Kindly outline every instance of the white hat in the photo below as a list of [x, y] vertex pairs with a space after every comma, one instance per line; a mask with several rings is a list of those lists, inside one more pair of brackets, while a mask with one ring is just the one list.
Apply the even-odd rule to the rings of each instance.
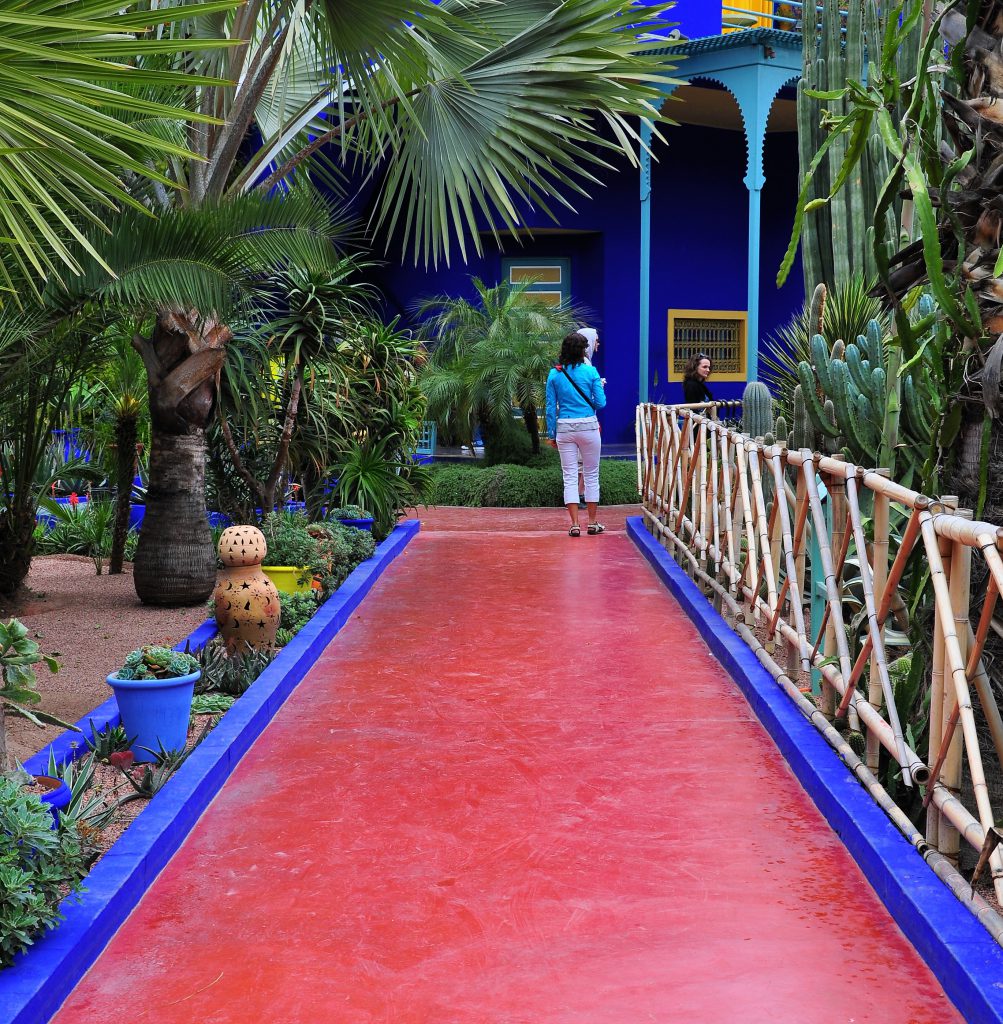
[[587, 340], [586, 358], [590, 360], [593, 356], [598, 339], [598, 334], [597, 330], [590, 327], [582, 327], [576, 331]]

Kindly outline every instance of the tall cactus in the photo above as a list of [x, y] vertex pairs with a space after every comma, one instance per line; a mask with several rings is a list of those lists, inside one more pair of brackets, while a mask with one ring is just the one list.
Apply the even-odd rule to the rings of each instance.
[[742, 431], [752, 437], [763, 437], [773, 431], [773, 403], [771, 394], [765, 384], [754, 381], [747, 384], [743, 392], [742, 401]]
[[[820, 101], [807, 93], [845, 88], [847, 80], [862, 81], [866, 76], [867, 50], [880, 51], [885, 27], [879, 0], [852, 0], [848, 4], [822, 3], [820, 21], [802, 26], [803, 70], [797, 93], [797, 112], [800, 174], [803, 180], [813, 159], [828, 135], [823, 111], [838, 119], [847, 113], [847, 100]], [[852, 271], [862, 269], [869, 279], [877, 276], [873, 247], [873, 226], [869, 226], [870, 213], [878, 204], [878, 192], [890, 169], [888, 153], [875, 128], [865, 147], [865, 153], [853, 177], [829, 204], [806, 215], [802, 239], [802, 258], [806, 290], [822, 280], [830, 286], [849, 277]], [[850, 143], [846, 135], [834, 139], [814, 177], [810, 199], [826, 198]], [[904, 81], [914, 74], [919, 52], [918, 28], [903, 42], [898, 56]], [[897, 238], [902, 199], [896, 199], [887, 213], [886, 237]]]
[[[885, 466], [903, 478], [923, 464], [920, 453], [928, 446], [936, 413], [935, 389], [922, 362], [914, 363], [906, 373], [901, 372], [901, 350], [896, 346], [885, 346], [879, 323], [871, 320], [865, 333], [849, 344], [837, 341], [830, 348], [819, 334], [811, 338], [811, 362], [803, 359], [798, 366], [799, 384], [794, 393], [793, 440], [795, 447], [814, 447], [813, 441], [819, 440], [826, 451], [842, 451], [854, 463]], [[933, 315], [933, 303], [924, 295], [918, 309], [921, 324]]]

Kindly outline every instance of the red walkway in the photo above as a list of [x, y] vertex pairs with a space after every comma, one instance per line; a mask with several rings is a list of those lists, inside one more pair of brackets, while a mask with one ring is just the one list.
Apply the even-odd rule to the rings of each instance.
[[58, 1015], [60, 1024], [119, 1019], [174, 1024], [385, 1024], [759, 1024], [948, 1024], [961, 1019], [798, 785], [741, 697], [623, 533], [576, 540], [537, 529], [540, 518], [487, 511], [437, 516], [441, 529], [423, 532], [387, 575], [244, 760], [162, 876]]

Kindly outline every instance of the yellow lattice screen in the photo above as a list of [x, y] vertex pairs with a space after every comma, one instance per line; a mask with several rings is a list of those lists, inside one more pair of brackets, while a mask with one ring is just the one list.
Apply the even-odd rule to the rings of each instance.
[[747, 314], [743, 311], [668, 310], [668, 363], [670, 380], [682, 381], [685, 365], [692, 355], [701, 353], [711, 358], [713, 365], [713, 380], [745, 381], [746, 368], [746, 332]]

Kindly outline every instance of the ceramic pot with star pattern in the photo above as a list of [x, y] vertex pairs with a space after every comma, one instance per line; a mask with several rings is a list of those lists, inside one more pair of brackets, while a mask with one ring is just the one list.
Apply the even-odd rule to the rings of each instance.
[[220, 537], [218, 552], [224, 567], [214, 591], [214, 610], [219, 629], [230, 651], [240, 649], [243, 642], [257, 649], [273, 649], [280, 620], [280, 603], [278, 590], [260, 567], [268, 551], [265, 537], [257, 527], [246, 525], [227, 528]]

